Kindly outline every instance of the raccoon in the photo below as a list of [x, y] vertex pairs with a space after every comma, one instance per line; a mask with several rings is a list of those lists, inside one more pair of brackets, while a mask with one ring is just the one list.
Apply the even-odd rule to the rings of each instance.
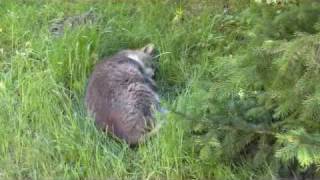
[[116, 137], [124, 140], [130, 145], [136, 145], [143, 141], [145, 136], [155, 127], [154, 111], [160, 109], [160, 101], [157, 92], [156, 84], [153, 78], [155, 69], [154, 64], [154, 58], [156, 51], [153, 44], [149, 44], [142, 48], [135, 50], [124, 50], [119, 52], [113, 56], [105, 59], [96, 65], [92, 74], [89, 80], [86, 93], [85, 102], [88, 112], [93, 115], [96, 125]]

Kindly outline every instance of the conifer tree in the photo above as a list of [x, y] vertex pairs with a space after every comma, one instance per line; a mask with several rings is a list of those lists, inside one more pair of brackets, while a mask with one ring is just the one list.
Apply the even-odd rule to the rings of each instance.
[[[218, 15], [214, 17], [216, 35], [221, 35], [223, 39], [212, 43], [214, 55], [214, 64], [206, 77], [210, 77], [212, 84], [209, 89], [204, 91], [202, 86], [195, 85], [195, 92], [201, 97], [205, 97], [201, 103], [207, 104], [204, 111], [197, 114], [205, 114], [204, 118], [210, 130], [202, 140], [203, 147], [200, 151], [200, 158], [207, 160], [223, 162], [227, 165], [233, 164], [232, 167], [245, 167], [256, 172], [258, 177], [266, 177], [268, 171], [273, 176], [308, 175], [319, 174], [320, 160], [320, 29], [320, 3], [316, 1], [280, 1], [263, 1], [254, 3], [245, 11], [229, 15]], [[218, 31], [223, 25], [224, 31]]]

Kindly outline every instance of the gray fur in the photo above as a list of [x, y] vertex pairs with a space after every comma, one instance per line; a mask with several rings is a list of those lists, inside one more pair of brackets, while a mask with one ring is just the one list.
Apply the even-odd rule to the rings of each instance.
[[[154, 49], [153, 45], [149, 45], [139, 50], [128, 50], [122, 51], [115, 55], [103, 61], [96, 65], [88, 84], [85, 101], [88, 111], [94, 116], [97, 126], [109, 132], [118, 138], [123, 139], [129, 144], [134, 145], [139, 143], [142, 139], [154, 126], [154, 122], [153, 109], [159, 109], [159, 99], [156, 90], [155, 82], [152, 78], [153, 74], [152, 63]], [[132, 55], [139, 58], [140, 62], [130, 58]]]

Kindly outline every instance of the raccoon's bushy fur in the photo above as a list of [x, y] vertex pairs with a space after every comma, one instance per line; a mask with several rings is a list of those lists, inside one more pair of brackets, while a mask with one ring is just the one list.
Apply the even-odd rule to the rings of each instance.
[[109, 132], [120, 139], [124, 139], [128, 144], [133, 145], [139, 143], [143, 136], [153, 128], [154, 124], [153, 110], [159, 108], [159, 99], [156, 90], [156, 85], [152, 78], [153, 72], [152, 62], [155, 51], [154, 46], [150, 44], [139, 50], [124, 50], [111, 57], [104, 60], [96, 65], [89, 81], [86, 94], [86, 105], [89, 112], [94, 116], [97, 126]]

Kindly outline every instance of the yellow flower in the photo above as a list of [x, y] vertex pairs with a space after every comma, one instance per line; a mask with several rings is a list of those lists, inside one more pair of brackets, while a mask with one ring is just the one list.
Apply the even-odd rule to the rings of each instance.
[[182, 8], [178, 8], [177, 10], [176, 8], [175, 17], [173, 18], [173, 22], [177, 22], [181, 20], [183, 16], [184, 13]]
[[31, 42], [29, 41], [28, 40], [25, 44], [26, 47], [31, 47]]
[[4, 82], [0, 81], [0, 90], [5, 90], [5, 86]]

